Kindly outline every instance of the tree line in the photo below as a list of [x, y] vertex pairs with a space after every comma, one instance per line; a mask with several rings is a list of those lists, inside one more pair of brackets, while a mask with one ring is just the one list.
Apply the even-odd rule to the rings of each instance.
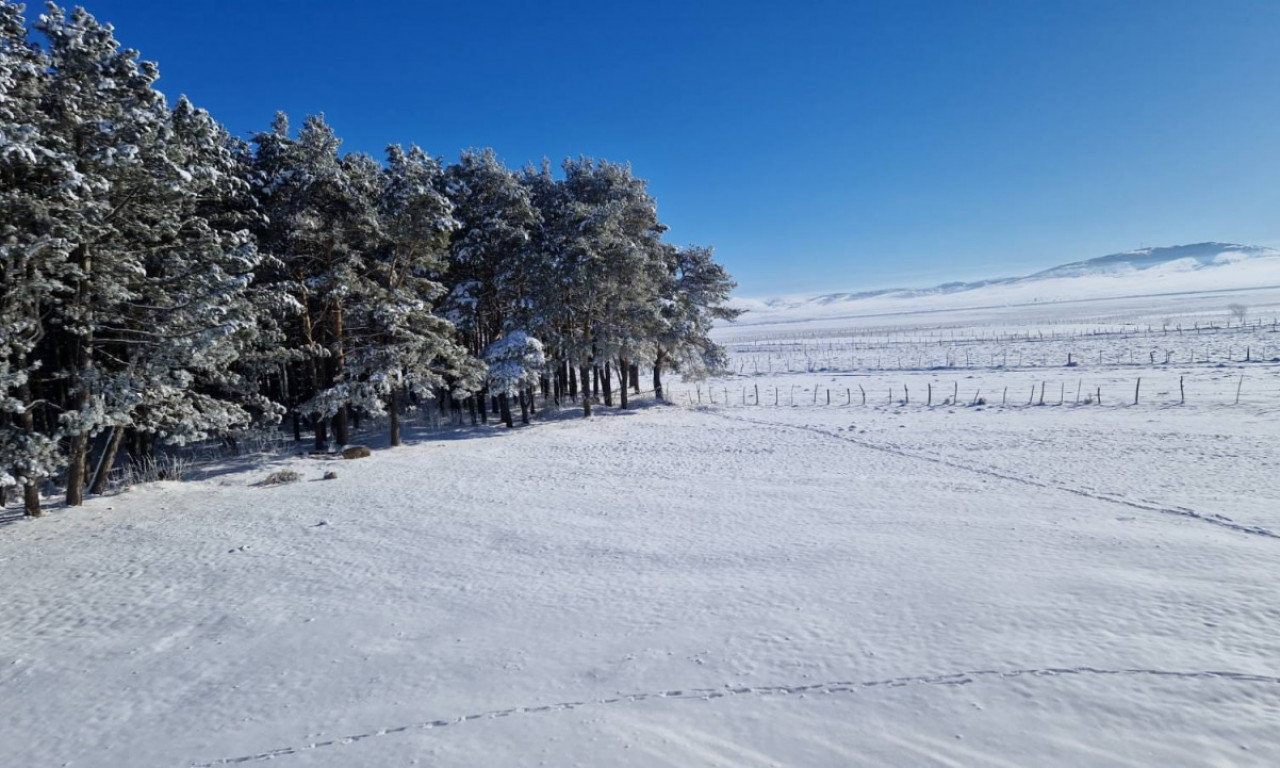
[[114, 29], [78, 7], [70, 12], [52, 5], [28, 27], [21, 4], [0, 1], [0, 495], [20, 490], [27, 515], [40, 515], [42, 485], [61, 481], [68, 506], [104, 489], [117, 460], [142, 460], [161, 442], [181, 444], [273, 425], [311, 434], [317, 449], [347, 443], [358, 418], [387, 415], [392, 445], [399, 444], [399, 416], [405, 409], [430, 400], [487, 423], [491, 416], [512, 426], [515, 407], [527, 422], [536, 396], [578, 402], [588, 417], [599, 394], [611, 406], [615, 376], [621, 408], [644, 366], [660, 399], [664, 370], [696, 375], [724, 365], [724, 352], [707, 336], [713, 321], [737, 315], [725, 305], [734, 284], [708, 248], [669, 245], [652, 196], [627, 165], [581, 158], [512, 171], [491, 150], [467, 151], [451, 165], [415, 147], [389, 146], [383, 160], [348, 152], [322, 116], [311, 116], [294, 132], [285, 116], [246, 142], [183, 97], [172, 106], [155, 87], [159, 69], [116, 41]]

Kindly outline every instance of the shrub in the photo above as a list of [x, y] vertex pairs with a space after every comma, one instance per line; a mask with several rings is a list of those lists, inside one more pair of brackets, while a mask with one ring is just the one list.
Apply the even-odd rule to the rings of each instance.
[[282, 471], [273, 472], [256, 485], [263, 487], [276, 486], [296, 482], [301, 479], [299, 473], [293, 470], [280, 470]]

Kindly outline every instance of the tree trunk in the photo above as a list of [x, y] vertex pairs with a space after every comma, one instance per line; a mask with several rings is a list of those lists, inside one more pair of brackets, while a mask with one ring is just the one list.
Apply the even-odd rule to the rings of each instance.
[[529, 410], [532, 399], [532, 389], [531, 387], [521, 391], [519, 398], [519, 402], [521, 413], [521, 422], [526, 425], [530, 423]]
[[[344, 310], [340, 302], [334, 307], [333, 320], [333, 354], [330, 358], [332, 365], [329, 386], [334, 386], [343, 376], [345, 367], [344, 330]], [[333, 418], [334, 437], [339, 446], [346, 446], [349, 442], [349, 414], [346, 405], [340, 406]]]
[[298, 413], [295, 409], [292, 413], [292, 422], [294, 438], [295, 442], [301, 442], [301, 420]]
[[34, 518], [43, 516], [41, 506], [40, 495], [38, 486], [34, 483], [29, 483], [24, 486], [24, 504], [25, 516]]
[[664, 399], [663, 388], [661, 378], [661, 369], [664, 356], [663, 352], [659, 350], [656, 356], [653, 368], [653, 382], [656, 400], [661, 401]]
[[391, 448], [401, 445], [401, 439], [399, 413], [399, 388], [393, 388], [387, 397], [387, 405], [389, 420], [389, 435]]
[[612, 385], [612, 364], [606, 360], [602, 368], [601, 375], [601, 383], [604, 396], [604, 404], [611, 407], [613, 406]]
[[[22, 412], [16, 416], [17, 426], [28, 436], [33, 436], [35, 431], [35, 422], [33, 410], [31, 403], [31, 393], [29, 383], [24, 383], [20, 390], [24, 407]], [[33, 477], [29, 478], [23, 489], [25, 514], [28, 517], [39, 517], [43, 514], [41, 509], [39, 489]]]
[[478, 416], [476, 406], [476, 396], [473, 394], [466, 399], [471, 423], [473, 427], [478, 425]]
[[82, 433], [72, 437], [69, 453], [69, 459], [66, 486], [66, 506], [78, 506], [83, 504], [86, 475], [86, 469], [88, 438], [86, 434]]
[[104, 453], [100, 459], [89, 490], [91, 494], [100, 495], [106, 491], [107, 483], [117, 455], [119, 447], [124, 437], [124, 429], [118, 426], [112, 428], [112, 433], [104, 449]]
[[513, 423], [508, 394], [504, 392], [499, 395], [498, 398], [502, 422], [509, 428], [513, 427]]
[[488, 396], [486, 389], [483, 389], [475, 395], [481, 423], [487, 425], [488, 423], [488, 414], [486, 406], [486, 401]]
[[620, 407], [624, 410], [628, 408], [628, 379], [631, 369], [625, 358], [620, 357], [618, 361], [618, 367], [620, 383], [619, 394]]
[[[592, 375], [590, 383], [591, 393], [592, 399], [599, 401], [601, 385], [600, 377], [600, 370], [598, 365], [592, 365], [591, 369]], [[586, 387], [584, 383], [584, 390]]]
[[348, 408], [343, 405], [333, 417], [333, 424], [335, 440], [340, 447], [349, 444]]
[[328, 446], [327, 419], [318, 416], [313, 418], [314, 434], [314, 444], [316, 452], [323, 452], [327, 450]]
[[578, 379], [566, 360], [565, 367], [566, 379], [567, 379], [569, 395], [571, 402], [576, 401], [578, 393]]
[[592, 398], [590, 394], [591, 365], [583, 363], [580, 367], [581, 386], [582, 390], [583, 414], [584, 417], [590, 417], [592, 413]]
[[[89, 437], [86, 430], [82, 427], [80, 432], [72, 437], [68, 457], [66, 496], [66, 506], [78, 506], [83, 504], [87, 467], [86, 467]], [[87, 409], [90, 400], [87, 380], [91, 365], [91, 341], [87, 338], [80, 338], [77, 345], [76, 362], [77, 373], [74, 385], [77, 389], [75, 410], [82, 414]]]
[[639, 365], [636, 363], [631, 363], [629, 369], [629, 375], [634, 394], [640, 394], [639, 373]]

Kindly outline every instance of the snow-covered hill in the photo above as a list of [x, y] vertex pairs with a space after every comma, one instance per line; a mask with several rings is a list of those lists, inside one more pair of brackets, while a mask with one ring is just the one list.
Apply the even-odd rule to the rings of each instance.
[[735, 305], [748, 311], [737, 325], [755, 325], [897, 313], [929, 312], [946, 309], [959, 309], [1179, 293], [1239, 290], [1280, 285], [1280, 251], [1258, 246], [1210, 242], [1196, 244], [1140, 249], [1062, 265], [1025, 276], [1000, 278], [971, 282], [951, 282], [928, 288], [907, 288], [766, 298], [738, 298]]

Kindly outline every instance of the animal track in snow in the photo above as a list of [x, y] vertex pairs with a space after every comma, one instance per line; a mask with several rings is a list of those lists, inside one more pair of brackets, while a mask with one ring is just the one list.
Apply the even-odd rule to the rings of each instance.
[[276, 759], [319, 749], [354, 743], [374, 737], [453, 726], [469, 721], [574, 710], [583, 707], [640, 702], [650, 699], [701, 700], [705, 701], [738, 696], [831, 695], [855, 693], [859, 691], [910, 686], [957, 686], [992, 680], [1001, 680], [1025, 677], [1048, 678], [1063, 676], [1114, 676], [1151, 677], [1186, 680], [1217, 680], [1280, 686], [1280, 677], [1232, 671], [1182, 671], [1139, 668], [1048, 667], [1044, 668], [986, 669], [942, 674], [907, 676], [867, 681], [841, 681], [788, 686], [784, 685], [678, 689], [618, 695], [613, 697], [492, 710], [445, 719], [435, 719], [292, 747], [279, 748], [259, 753], [190, 764], [188, 768], [214, 768]]
[[810, 432], [871, 450], [906, 458], [915, 459], [1038, 488], [1057, 490], [1098, 501], [1107, 502], [1145, 511], [1184, 517], [1243, 533], [1273, 539], [1280, 539], [1280, 534], [1263, 527], [1239, 523], [1226, 516], [1214, 513], [1201, 513], [1182, 506], [1162, 506], [1103, 493], [1099, 493], [1063, 484], [1042, 481], [986, 467], [976, 466], [951, 459], [911, 451], [833, 432], [815, 426], [791, 424], [732, 416], [709, 409], [701, 409], [706, 413], [728, 420], [768, 427], [779, 427]]

